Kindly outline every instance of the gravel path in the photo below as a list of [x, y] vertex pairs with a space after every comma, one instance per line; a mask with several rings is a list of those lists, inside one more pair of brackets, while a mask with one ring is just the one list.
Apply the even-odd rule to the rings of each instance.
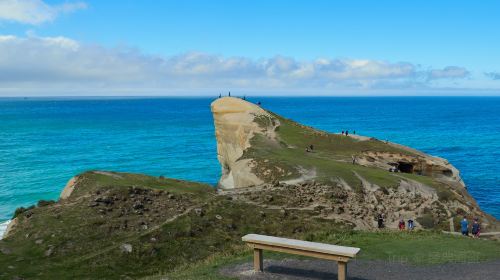
[[[471, 279], [491, 279], [500, 280], [500, 260], [476, 263], [458, 263], [428, 266], [415, 266], [396, 262], [355, 260], [348, 263], [348, 279], [364, 280], [365, 279], [382, 279], [386, 280], [397, 279], [413, 280], [432, 279], [446, 280]], [[337, 279], [337, 266], [335, 262], [319, 260], [308, 260], [287, 259], [283, 260], [264, 260], [264, 273], [257, 273], [253, 272], [252, 263], [247, 263], [221, 268], [220, 273], [224, 275], [246, 280], [253, 279], [277, 279], [281, 280], [304, 279], [318, 280], [323, 279]]]

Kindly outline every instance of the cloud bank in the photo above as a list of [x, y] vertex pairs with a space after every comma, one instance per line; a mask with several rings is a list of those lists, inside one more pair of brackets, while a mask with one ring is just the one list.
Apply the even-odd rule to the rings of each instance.
[[0, 20], [15, 22], [26, 24], [37, 25], [46, 22], [52, 21], [58, 16], [65, 13], [69, 13], [77, 10], [84, 9], [88, 6], [83, 2], [67, 2], [57, 5], [50, 5], [40, 0], [0, 0]]
[[498, 72], [488, 72], [484, 74], [486, 75], [486, 76], [494, 80], [500, 80], [500, 73]]
[[88, 95], [115, 94], [133, 92], [137, 94], [156, 92], [167, 94], [181, 91], [202, 92], [230, 89], [235, 90], [283, 90], [321, 90], [325, 91], [348, 90], [424, 89], [432, 87], [435, 80], [462, 79], [470, 75], [467, 69], [451, 65], [442, 69], [425, 69], [418, 65], [407, 62], [394, 62], [360, 59], [339, 59], [321, 58], [313, 60], [301, 61], [288, 57], [280, 56], [258, 59], [243, 57], [227, 57], [195, 52], [186, 53], [167, 57], [145, 54], [136, 49], [126, 48], [107, 48], [97, 45], [84, 44], [65, 37], [37, 37], [32, 35], [27, 37], [7, 36], [0, 36], [0, 95], [14, 95], [18, 93], [34, 93], [59, 95], [58, 93], [84, 92]]

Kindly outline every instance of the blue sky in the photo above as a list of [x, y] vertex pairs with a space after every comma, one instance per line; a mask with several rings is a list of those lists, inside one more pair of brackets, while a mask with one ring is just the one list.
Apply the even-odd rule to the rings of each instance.
[[0, 0], [0, 52], [0, 74], [0, 96], [41, 95], [202, 95], [231, 89], [247, 93], [276, 94], [325, 95], [497, 95], [500, 91], [500, 1], [367, 1], [102, 1]]

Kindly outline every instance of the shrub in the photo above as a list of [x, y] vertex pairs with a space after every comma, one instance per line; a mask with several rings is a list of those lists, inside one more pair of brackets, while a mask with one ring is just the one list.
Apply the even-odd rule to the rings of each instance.
[[33, 209], [36, 207], [33, 205], [31, 206], [27, 207], [29, 208], [21, 207], [17, 208], [14, 213], [13, 218], [15, 218], [29, 210]]
[[41, 207], [51, 205], [55, 203], [55, 201], [53, 200], [39, 200], [37, 204], [37, 207]]
[[441, 190], [443, 191], [439, 191], [437, 194], [440, 201], [448, 201], [452, 198], [453, 194], [448, 190]]
[[430, 229], [434, 228], [435, 224], [435, 221], [432, 215], [428, 214], [424, 214], [423, 216], [417, 218], [417, 222], [421, 225], [422, 225], [422, 227], [426, 229]]

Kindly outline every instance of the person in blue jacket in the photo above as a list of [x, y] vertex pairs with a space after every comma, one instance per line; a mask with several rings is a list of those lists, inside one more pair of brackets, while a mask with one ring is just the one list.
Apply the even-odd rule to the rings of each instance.
[[469, 223], [470, 222], [468, 222], [466, 217], [464, 217], [464, 219], [460, 222], [461, 226], [461, 231], [462, 235], [467, 236], [469, 235], [468, 227]]

